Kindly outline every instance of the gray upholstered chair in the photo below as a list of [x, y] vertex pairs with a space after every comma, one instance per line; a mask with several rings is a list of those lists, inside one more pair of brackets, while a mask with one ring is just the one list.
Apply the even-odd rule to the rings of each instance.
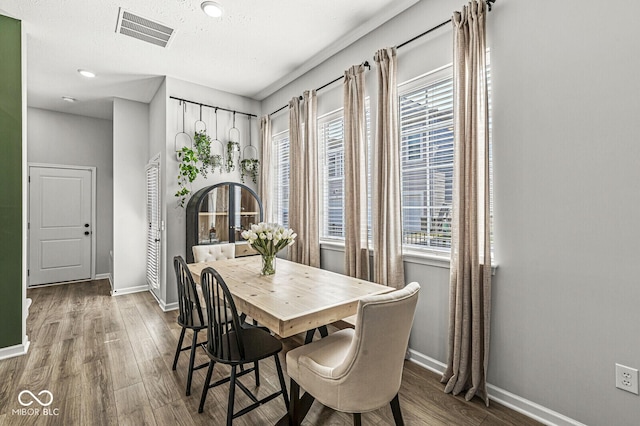
[[228, 244], [197, 245], [192, 247], [195, 262], [198, 263], [226, 259], [231, 259], [235, 258], [235, 244], [230, 243]]
[[400, 290], [380, 295], [371, 296], [361, 299], [358, 306], [355, 329], [345, 329], [321, 339], [289, 351], [286, 357], [288, 374], [291, 379], [291, 396], [290, 413], [295, 425], [301, 422], [299, 391], [300, 387], [322, 404], [335, 410], [354, 414], [354, 425], [360, 425], [360, 413], [377, 410], [390, 402], [396, 425], [403, 425], [398, 396], [401, 383], [404, 359], [420, 287], [415, 281]]

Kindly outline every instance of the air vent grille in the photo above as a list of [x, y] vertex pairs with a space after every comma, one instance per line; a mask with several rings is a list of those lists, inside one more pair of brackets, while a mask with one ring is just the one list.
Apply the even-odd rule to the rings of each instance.
[[162, 24], [134, 14], [121, 8], [120, 7], [116, 32], [125, 35], [162, 47], [167, 47], [175, 34], [175, 30]]

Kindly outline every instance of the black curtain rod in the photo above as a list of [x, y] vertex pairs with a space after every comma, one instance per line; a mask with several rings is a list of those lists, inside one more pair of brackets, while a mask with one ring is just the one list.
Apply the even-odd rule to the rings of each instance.
[[[344, 74], [343, 76], [338, 77], [331, 81], [315, 89], [315, 91], [319, 91], [323, 89], [344, 78]], [[269, 114], [269, 116], [273, 115], [281, 111], [289, 106], [288, 104]], [[371, 67], [368, 61], [365, 61], [362, 65], [370, 70], [372, 68]], [[302, 96], [300, 96], [299, 99], [302, 100]]]
[[[396, 46], [397, 50], [412, 42], [450, 23], [451, 19], [443, 22], [439, 24], [408, 40]], [[485, 0], [489, 13], [492, 9], [492, 5], [497, 0]]]
[[[446, 21], [439, 24], [408, 40], [396, 46], [397, 50], [412, 42], [450, 23], [451, 19]], [[327, 83], [316, 89], [316, 91], [323, 89], [340, 80], [345, 77], [343, 75]], [[492, 5], [497, 0], [485, 0], [489, 13], [492, 9]], [[288, 107], [288, 104], [284, 106], [269, 114], [269, 116], [273, 115], [279, 112]], [[369, 61], [365, 61], [364, 65], [370, 69]], [[302, 99], [302, 97], [299, 98]]]
[[201, 103], [185, 99], [172, 96], [170, 96], [170, 99], [172, 99], [180, 101], [197, 105], [211, 108], [216, 110], [220, 110], [230, 112], [235, 114], [239, 114], [251, 117], [257, 117], [257, 115], [238, 111], [232, 110], [225, 108]]

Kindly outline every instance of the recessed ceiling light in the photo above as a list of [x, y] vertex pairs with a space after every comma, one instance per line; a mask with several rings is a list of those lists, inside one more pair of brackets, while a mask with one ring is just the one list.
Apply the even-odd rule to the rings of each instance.
[[82, 69], [78, 69], [78, 73], [85, 77], [89, 78], [93, 78], [96, 77], [96, 74], [90, 71]]
[[72, 97], [64, 96], [62, 96], [62, 99], [67, 102], [74, 103], [72, 102], [76, 102], [76, 99]]
[[218, 18], [222, 16], [223, 14], [223, 9], [218, 3], [211, 1], [204, 1], [201, 5], [201, 7], [204, 13], [211, 17]]

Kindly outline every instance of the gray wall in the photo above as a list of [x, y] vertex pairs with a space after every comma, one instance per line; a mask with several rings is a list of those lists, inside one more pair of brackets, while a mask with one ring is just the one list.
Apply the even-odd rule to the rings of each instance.
[[133, 101], [115, 98], [113, 107], [114, 175], [113, 203], [114, 209], [113, 284], [114, 293], [126, 293], [147, 285], [146, 276], [146, 176], [145, 167], [148, 161], [149, 129], [149, 105]]
[[109, 272], [109, 253], [112, 248], [113, 234], [113, 130], [111, 121], [57, 112], [35, 108], [28, 108], [27, 132], [28, 138], [28, 162], [88, 166], [96, 167], [96, 178], [97, 192], [96, 196], [97, 222], [95, 230], [97, 247], [96, 260], [96, 274], [105, 274]]
[[[163, 211], [166, 229], [162, 236], [164, 259], [164, 279], [161, 291], [165, 298], [161, 303], [171, 305], [177, 303], [177, 290], [173, 265], [173, 257], [177, 255], [185, 256], [185, 237], [186, 233], [185, 210], [177, 206], [177, 200], [174, 195], [178, 189], [177, 181], [178, 163], [174, 148], [175, 135], [182, 130], [182, 111], [178, 101], [168, 98], [172, 96], [243, 112], [259, 114], [259, 102], [233, 94], [205, 87], [169, 77], [158, 91], [166, 94], [166, 131], [161, 174], [164, 184]], [[230, 173], [210, 173], [206, 179], [199, 176], [191, 185], [192, 193], [203, 187], [226, 181], [240, 182], [240, 174], [238, 169]], [[232, 116], [229, 112], [218, 111], [218, 138], [225, 144], [228, 140], [228, 133], [232, 125]], [[193, 137], [195, 121], [199, 119], [199, 107], [188, 103], [185, 118], [185, 131]], [[248, 125], [246, 116], [236, 115], [236, 127], [240, 129], [242, 147], [247, 144]], [[203, 117], [210, 135], [215, 138], [215, 117], [211, 108], [203, 108]], [[162, 105], [162, 100], [154, 98], [152, 102], [153, 119], [152, 128], [156, 129], [161, 113], [157, 109], [157, 105]], [[252, 118], [252, 142], [255, 146], [258, 142], [257, 119]], [[157, 140], [151, 140], [150, 145], [151, 155], [155, 155], [157, 147]], [[247, 185], [255, 189], [255, 185], [250, 181]]]
[[[495, 259], [499, 266], [494, 277], [491, 351], [488, 380], [492, 385], [580, 422], [592, 425], [636, 425], [640, 416], [640, 397], [614, 387], [614, 363], [640, 368], [640, 340], [638, 336], [640, 288], [637, 283], [640, 265], [634, 258], [640, 247], [640, 201], [632, 186], [640, 180], [639, 120], [635, 117], [640, 110], [636, 17], [640, 11], [640, 4], [629, 1], [608, 2], [546, 1], [529, 2], [504, 0], [496, 3], [488, 21], [492, 65], [495, 235]], [[376, 49], [404, 41], [447, 18], [465, 2], [449, 0], [433, 0], [421, 2], [262, 102], [263, 113], [274, 111], [303, 90], [315, 88], [342, 74], [348, 66], [371, 58]], [[446, 359], [448, 311], [448, 269], [414, 257], [405, 260], [406, 279], [420, 282], [422, 289], [410, 344], [411, 349], [443, 363]], [[443, 29], [399, 51], [399, 83], [451, 61], [451, 30]], [[341, 84], [319, 93], [319, 110], [340, 106]], [[326, 247], [322, 249], [322, 267], [342, 271], [342, 253]], [[274, 131], [286, 129], [286, 113], [275, 117]], [[367, 74], [369, 85], [375, 78], [375, 71]]]

